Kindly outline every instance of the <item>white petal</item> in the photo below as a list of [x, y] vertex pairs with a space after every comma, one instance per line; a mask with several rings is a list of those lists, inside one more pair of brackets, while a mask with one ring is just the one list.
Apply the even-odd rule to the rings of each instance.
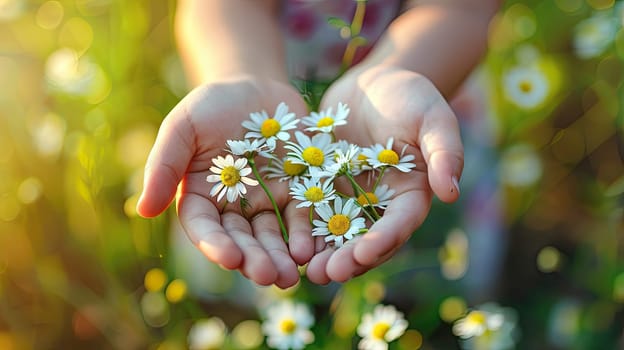
[[221, 191], [220, 191], [218, 196], [217, 201], [221, 201], [221, 200], [226, 193], [228, 189], [228, 187], [224, 186], [223, 187]]
[[240, 181], [250, 186], [255, 186], [259, 184], [259, 182], [257, 180], [246, 177], [241, 177]]
[[218, 156], [217, 158], [213, 158], [212, 161], [212, 163], [220, 168], [223, 168], [228, 165], [226, 162], [225, 158]]
[[217, 184], [213, 186], [210, 192], [210, 196], [213, 196], [219, 192], [224, 186], [224, 184], [222, 183], [217, 183]]
[[239, 170], [243, 169], [247, 164], [247, 159], [245, 158], [238, 158], [233, 164], [234, 167]]
[[281, 131], [276, 134], [276, 136], [277, 138], [283, 141], [288, 141], [290, 139], [290, 135], [289, 133], [284, 131]]
[[303, 133], [299, 131], [296, 131], [295, 133], [295, 137], [298, 143], [302, 150], [312, 145], [311, 141], [309, 137]]
[[220, 176], [218, 175], [208, 175], [206, 179], [208, 183], [209, 182], [219, 182], [220, 180]]
[[238, 196], [238, 192], [236, 189], [236, 187], [229, 187], [227, 190], [227, 201], [229, 202], [235, 202]]
[[245, 185], [239, 182], [239, 183], [236, 184], [236, 188], [239, 193], [239, 194], [243, 195], [247, 193], [247, 189], [246, 189]]
[[261, 133], [253, 131], [251, 131], [245, 134], [245, 138], [261, 138], [264, 136]]
[[241, 123], [241, 125], [245, 128], [254, 131], [260, 131], [259, 125], [251, 121], [247, 120], [246, 120]]

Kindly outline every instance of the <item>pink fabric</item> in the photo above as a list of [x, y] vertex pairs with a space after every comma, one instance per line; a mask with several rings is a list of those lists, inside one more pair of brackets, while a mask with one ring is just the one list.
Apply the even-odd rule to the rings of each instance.
[[[289, 74], [294, 78], [327, 80], [333, 78], [338, 74], [348, 39], [341, 38], [339, 29], [329, 24], [328, 19], [332, 17], [339, 17], [347, 23], [351, 23], [356, 7], [356, 0], [283, 0], [282, 23], [286, 39], [286, 50]], [[399, 14], [401, 0], [369, 0], [366, 5], [366, 9], [361, 33], [368, 41], [367, 45], [359, 48], [354, 59], [354, 63], [358, 62], [368, 53], [392, 20]]]

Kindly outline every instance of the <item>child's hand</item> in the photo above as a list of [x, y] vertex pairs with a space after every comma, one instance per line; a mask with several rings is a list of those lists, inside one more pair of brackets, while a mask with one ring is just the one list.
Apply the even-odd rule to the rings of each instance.
[[[373, 225], [367, 233], [336, 250], [328, 248], [317, 253], [310, 261], [307, 270], [308, 278], [317, 283], [327, 283], [332, 280], [343, 281], [363, 273], [389, 259], [424, 221], [430, 209], [432, 192], [445, 202], [454, 202], [459, 196], [458, 182], [463, 168], [463, 151], [458, 124], [454, 114], [442, 96], [428, 79], [415, 73], [391, 67], [376, 67], [365, 70], [355, 68], [347, 73], [328, 90], [323, 101], [323, 106], [335, 106], [339, 102], [347, 103], [351, 109], [348, 127], [336, 128], [337, 137], [365, 147], [376, 143], [385, 144], [389, 137], [394, 137], [394, 150], [400, 152], [404, 145], [409, 145], [407, 152], [415, 155], [416, 168], [407, 174], [395, 170], [387, 172], [382, 181], [396, 190], [396, 194], [381, 219]], [[315, 245], [309, 237], [306, 242], [297, 242], [293, 236], [290, 245]]]
[[[244, 78], [221, 83], [205, 85], [194, 90], [181, 101], [164, 120], [147, 162], [145, 170], [144, 188], [137, 209], [140, 215], [150, 217], [158, 215], [166, 209], [177, 194], [177, 207], [180, 221], [191, 240], [208, 259], [229, 269], [238, 269], [248, 278], [262, 285], [275, 284], [281, 287], [293, 286], [299, 280], [299, 273], [284, 241], [270, 202], [259, 186], [248, 188], [247, 198], [250, 205], [243, 215], [238, 203], [229, 203], [223, 212], [224, 201], [216, 203], [216, 197], [210, 196], [210, 191], [214, 185], [206, 181], [213, 159], [218, 155], [225, 155], [226, 139], [242, 139], [245, 132], [240, 123], [249, 118], [249, 113], [264, 110], [272, 114], [279, 102], [285, 102], [296, 115], [306, 115], [305, 104], [297, 92], [288, 85], [272, 81], [261, 81]], [[288, 203], [288, 187], [286, 183], [278, 184], [268, 182], [284, 215], [288, 230], [294, 232], [301, 229], [302, 221], [305, 229], [309, 229], [306, 216], [297, 219], [294, 208], [295, 203]]]

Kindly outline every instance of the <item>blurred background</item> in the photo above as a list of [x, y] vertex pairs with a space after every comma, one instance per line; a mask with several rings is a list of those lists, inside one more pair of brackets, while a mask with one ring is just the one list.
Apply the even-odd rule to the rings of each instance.
[[314, 286], [305, 281], [288, 291], [250, 286], [235, 272], [226, 272], [206, 262], [174, 228], [171, 211], [151, 220], [139, 218], [133, 210], [141, 187], [144, 162], [162, 119], [188, 90], [171, 35], [175, 1], [64, 0], [60, 1], [0, 0], [0, 349], [185, 349], [192, 340], [188, 330], [200, 320], [206, 321], [203, 336], [214, 340], [212, 348], [239, 349], [266, 348], [260, 330], [262, 307], [275, 298], [294, 298], [311, 306], [316, 318], [314, 349], [350, 349], [358, 342], [355, 331], [362, 313], [378, 303], [393, 304], [404, 313], [410, 328], [390, 349], [456, 349], [476, 346], [459, 340], [452, 332], [452, 323], [473, 308], [494, 303], [511, 314], [507, 348], [532, 349], [624, 349], [624, 35], [624, 5], [612, 0], [507, 0], [490, 27], [490, 52], [452, 104], [462, 122], [466, 148], [466, 165], [460, 202], [451, 206], [435, 202], [430, 217], [399, 254], [387, 264], [343, 285]]

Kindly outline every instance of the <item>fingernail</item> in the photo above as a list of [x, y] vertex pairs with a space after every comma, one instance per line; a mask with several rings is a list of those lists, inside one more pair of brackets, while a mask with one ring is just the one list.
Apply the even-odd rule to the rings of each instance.
[[452, 181], [454, 188], [451, 188], [451, 192], [457, 191], [458, 195], [460, 194], [459, 184], [458, 180], [456, 176], [453, 176], [452, 179]]

